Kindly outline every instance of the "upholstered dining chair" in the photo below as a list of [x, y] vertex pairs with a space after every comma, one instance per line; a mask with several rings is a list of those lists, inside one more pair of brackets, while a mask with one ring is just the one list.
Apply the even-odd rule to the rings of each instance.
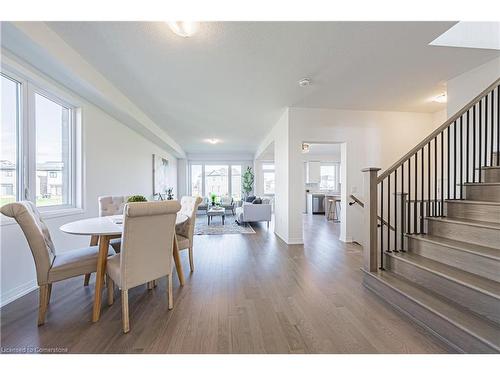
[[[124, 207], [129, 197], [127, 196], [101, 196], [98, 198], [99, 208], [99, 216], [106, 216], [119, 215], [123, 214]], [[121, 238], [110, 240], [110, 245], [114, 248], [115, 252], [120, 252], [121, 242]]]
[[128, 290], [139, 285], [149, 283], [164, 276], [168, 277], [168, 308], [173, 309], [172, 277], [173, 265], [173, 247], [175, 231], [176, 215], [180, 208], [178, 201], [157, 201], [153, 202], [139, 202], [126, 204], [124, 208], [124, 215], [121, 252], [108, 258], [106, 269], [108, 300], [108, 304], [113, 304], [114, 283], [121, 289], [123, 332], [126, 333], [130, 331], [128, 301]]
[[193, 239], [195, 224], [197, 210], [199, 205], [202, 201], [201, 197], [182, 196], [181, 201], [181, 205], [180, 214], [186, 215], [189, 219], [182, 225], [182, 227], [177, 229], [177, 239], [179, 250], [189, 249], [189, 252], [190, 269], [192, 273], [194, 270], [193, 247]]
[[[0, 208], [0, 212], [6, 216], [14, 218], [21, 228], [26, 238], [32, 253], [34, 259], [39, 289], [39, 302], [38, 325], [44, 325], [47, 308], [51, 297], [52, 283], [74, 277], [96, 272], [97, 264], [98, 247], [94, 246], [73, 250], [67, 251], [57, 254], [47, 226], [41, 217], [36, 207], [32, 202], [26, 201], [11, 203], [5, 205]], [[109, 249], [109, 255], [115, 254], [111, 247]]]

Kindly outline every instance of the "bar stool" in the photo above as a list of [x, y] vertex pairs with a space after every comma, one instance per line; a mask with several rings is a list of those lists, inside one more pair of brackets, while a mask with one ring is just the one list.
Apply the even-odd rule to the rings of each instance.
[[340, 215], [339, 217], [340, 211], [340, 199], [339, 199], [335, 197], [330, 197], [329, 196], [328, 201], [327, 220], [332, 220], [335, 222], [340, 222]]

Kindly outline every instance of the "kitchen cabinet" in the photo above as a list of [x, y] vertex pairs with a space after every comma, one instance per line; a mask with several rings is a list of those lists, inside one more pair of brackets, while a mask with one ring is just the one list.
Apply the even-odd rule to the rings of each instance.
[[320, 181], [320, 167], [321, 163], [318, 161], [308, 161], [306, 165], [306, 183], [310, 184], [311, 183], [319, 183]]

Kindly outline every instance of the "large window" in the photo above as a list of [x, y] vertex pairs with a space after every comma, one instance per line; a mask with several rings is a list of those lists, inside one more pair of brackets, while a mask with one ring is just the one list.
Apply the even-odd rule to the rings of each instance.
[[192, 196], [208, 196], [213, 193], [220, 197], [229, 195], [236, 199], [241, 199], [242, 164], [225, 164], [219, 163], [215, 164], [205, 163], [192, 163], [190, 166], [190, 187]]
[[21, 83], [2, 75], [1, 78], [1, 120], [0, 167], [2, 172], [0, 176], [0, 206], [7, 203], [17, 201], [19, 194], [18, 184], [19, 174], [19, 166], [17, 158], [18, 154], [18, 134], [20, 115], [19, 101]]
[[337, 164], [322, 164], [320, 167], [320, 190], [328, 190], [335, 191], [339, 190], [340, 174], [340, 166]]
[[275, 167], [273, 163], [262, 163], [263, 179], [264, 186], [263, 187], [263, 191], [265, 195], [273, 195], [275, 192]]
[[75, 123], [75, 108], [58, 97], [34, 85], [28, 80], [17, 78], [8, 73], [2, 72], [1, 81], [2, 104], [1, 117], [1, 162], [0, 204], [20, 200], [30, 200], [40, 207], [45, 207], [53, 209], [75, 207], [76, 186]]
[[191, 195], [196, 197], [197, 196], [203, 196], [202, 180], [203, 178], [202, 169], [202, 165], [197, 165], [199, 164], [193, 165], [195, 164], [191, 165]]
[[235, 199], [241, 199], [242, 187], [242, 173], [241, 175], [242, 170], [241, 165], [232, 165], [231, 168], [231, 187], [232, 197]]
[[205, 193], [208, 195], [215, 194], [218, 196], [223, 196], [228, 195], [229, 190], [228, 183], [229, 168], [228, 165], [205, 165]]

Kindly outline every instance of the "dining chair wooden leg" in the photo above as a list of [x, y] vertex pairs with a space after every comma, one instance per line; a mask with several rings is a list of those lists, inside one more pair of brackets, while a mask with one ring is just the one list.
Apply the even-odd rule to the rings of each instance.
[[168, 308], [169, 310], [173, 309], [173, 283], [172, 274], [171, 272], [168, 276]]
[[121, 294], [122, 300], [122, 314], [123, 332], [127, 334], [130, 330], [129, 321], [129, 315], [128, 294], [128, 290], [122, 290]]
[[189, 256], [190, 268], [191, 272], [194, 272], [194, 267], [193, 250], [193, 246], [190, 246], [188, 250], [189, 250]]
[[108, 304], [109, 306], [113, 305], [114, 301], [114, 284], [113, 280], [108, 276], [110, 275], [106, 275], [107, 287], [107, 294]]
[[48, 290], [47, 305], [50, 304], [51, 295], [52, 287], [52, 283], [48, 284]]
[[90, 279], [91, 275], [92, 274], [85, 274], [84, 279], [84, 286], [88, 286], [89, 284]]
[[48, 297], [49, 289], [48, 285], [43, 285], [39, 287], [39, 305], [38, 322], [38, 326], [42, 326], [45, 322], [45, 318], [47, 309]]

